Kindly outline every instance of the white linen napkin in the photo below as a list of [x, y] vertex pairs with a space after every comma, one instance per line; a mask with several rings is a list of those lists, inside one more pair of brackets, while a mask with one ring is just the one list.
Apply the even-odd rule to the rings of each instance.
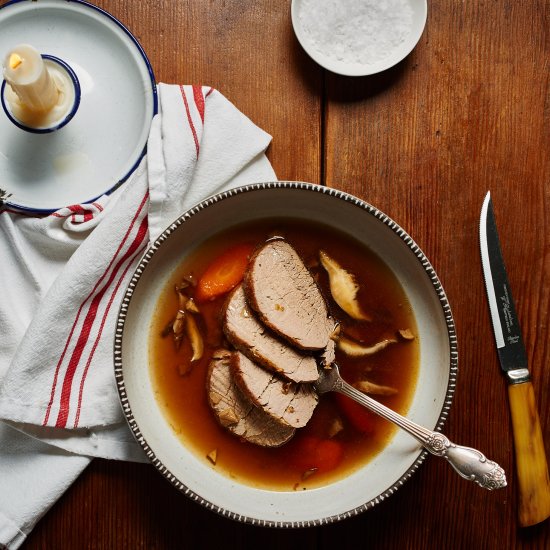
[[90, 204], [70, 206], [45, 217], [32, 217], [7, 210], [0, 214], [0, 421], [0, 507], [0, 542], [12, 550], [18, 547], [38, 520], [88, 464], [92, 457], [145, 461], [144, 455], [132, 436], [122, 415], [114, 380], [113, 355], [114, 325], [125, 287], [148, 243], [185, 210], [212, 194], [247, 183], [277, 179], [264, 153], [272, 138], [254, 124], [213, 88], [160, 84], [159, 91], [160, 107], [151, 127], [147, 154], [131, 178], [117, 191]]

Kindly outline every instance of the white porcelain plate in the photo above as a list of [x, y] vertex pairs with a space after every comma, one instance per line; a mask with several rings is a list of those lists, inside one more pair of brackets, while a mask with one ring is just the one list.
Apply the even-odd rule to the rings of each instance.
[[22, 43], [32, 44], [40, 53], [55, 56], [66, 62], [77, 75], [81, 88], [81, 103], [73, 119], [60, 130], [45, 134], [33, 134], [19, 128], [0, 110], [0, 187], [12, 195], [8, 201], [8, 206], [24, 210], [51, 212], [62, 207], [91, 201], [113, 190], [128, 178], [143, 156], [152, 119], [157, 109], [156, 84], [150, 64], [140, 44], [121, 23], [105, 11], [82, 1], [41, 0], [37, 2], [22, 0], [6, 4], [0, 10], [0, 60], [14, 47]]
[[277, 182], [247, 186], [208, 199], [186, 213], [167, 228], [143, 256], [127, 289], [119, 314], [115, 338], [115, 374], [123, 409], [134, 434], [153, 463], [163, 475], [188, 496], [220, 514], [249, 523], [269, 526], [300, 527], [333, 522], [369, 509], [394, 493], [416, 470], [426, 454], [412, 437], [399, 430], [389, 444], [366, 465], [351, 475], [330, 485], [306, 491], [266, 491], [247, 486], [221, 474], [184, 446], [164, 415], [156, 398], [149, 371], [148, 346], [151, 321], [161, 292], [183, 259], [214, 234], [241, 222], [277, 217], [289, 217], [323, 223], [354, 237], [377, 253], [392, 270], [405, 290], [415, 314], [420, 342], [420, 365], [417, 386], [407, 416], [412, 420], [431, 429], [441, 429], [450, 407], [457, 375], [457, 348], [453, 319], [444, 291], [430, 263], [409, 235], [393, 221], [374, 207], [352, 196], [329, 188], [294, 182]]

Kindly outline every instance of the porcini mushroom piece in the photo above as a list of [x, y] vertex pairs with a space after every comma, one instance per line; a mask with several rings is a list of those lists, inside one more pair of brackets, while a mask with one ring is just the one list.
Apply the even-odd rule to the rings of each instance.
[[319, 254], [321, 263], [328, 275], [331, 294], [334, 299], [339, 306], [344, 311], [352, 318], [357, 320], [370, 321], [371, 317], [363, 312], [357, 301], [356, 297], [359, 287], [354, 276], [343, 268], [333, 259], [320, 249]]
[[198, 328], [196, 321], [192, 315], [185, 315], [185, 327], [188, 338], [189, 337], [193, 354], [191, 361], [192, 362], [199, 360], [203, 356], [204, 348], [204, 344], [202, 336]]
[[197, 314], [201, 312], [200, 311], [194, 300], [192, 298], [188, 298], [186, 302], [185, 307], [186, 311]]
[[384, 349], [390, 345], [398, 341], [395, 339], [385, 339], [371, 346], [363, 346], [357, 342], [356, 342], [343, 336], [337, 341], [337, 347], [347, 355], [353, 357], [365, 357], [376, 353]]
[[352, 384], [355, 388], [364, 393], [371, 394], [387, 396], [398, 394], [398, 390], [392, 387], [376, 384], [367, 380], [363, 380]]
[[184, 279], [175, 285], [175, 291], [179, 294], [191, 284], [186, 280]]
[[344, 429], [344, 426], [342, 421], [340, 417], [336, 417], [334, 418], [333, 418], [328, 429], [328, 434], [329, 438], [333, 438], [334, 437]]
[[179, 349], [184, 335], [184, 331], [186, 314], [185, 310], [179, 309], [174, 320], [172, 324], [172, 329], [174, 342], [176, 346], [176, 349]]
[[217, 460], [217, 449], [214, 449], [208, 453], [207, 456], [208, 460], [214, 465], [216, 464]]
[[398, 330], [398, 333], [400, 337], [404, 340], [410, 341], [415, 339], [415, 335], [414, 334], [411, 330], [407, 328], [408, 329], [402, 329]]
[[175, 285], [175, 290], [178, 297], [178, 310], [172, 325], [172, 329], [174, 337], [174, 341], [178, 350], [184, 335], [186, 311], [185, 311], [188, 298], [184, 291], [187, 286], [186, 282]]

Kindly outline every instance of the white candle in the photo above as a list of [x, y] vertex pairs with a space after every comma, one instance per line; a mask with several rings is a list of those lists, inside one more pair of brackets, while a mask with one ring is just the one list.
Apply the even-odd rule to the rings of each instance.
[[16, 47], [6, 55], [4, 62], [4, 77], [15, 93], [24, 107], [35, 112], [45, 112], [53, 108], [58, 100], [59, 92], [55, 82], [51, 76], [39, 52], [29, 44], [23, 44]]

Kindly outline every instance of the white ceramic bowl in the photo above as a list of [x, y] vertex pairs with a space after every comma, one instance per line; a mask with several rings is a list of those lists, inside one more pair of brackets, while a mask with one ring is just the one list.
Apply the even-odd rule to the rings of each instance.
[[[399, 4], [408, 4], [408, 9], [403, 12], [405, 19], [400, 23], [409, 27], [409, 32], [397, 40], [397, 34], [391, 35], [371, 32], [372, 40], [367, 40], [368, 31], [354, 28], [352, 23], [342, 23], [341, 15], [348, 8], [343, 6], [333, 22], [329, 18], [315, 0], [292, 0], [291, 9], [291, 20], [298, 41], [311, 58], [323, 67], [335, 73], [348, 76], [364, 76], [382, 72], [402, 61], [414, 48], [422, 35], [427, 20], [427, 0], [395, 0]], [[345, 41], [350, 48], [343, 48], [348, 51], [353, 47], [353, 59], [359, 55], [358, 46], [365, 46], [361, 62], [350, 61], [347, 55], [341, 58], [337, 54], [337, 48], [344, 46]], [[323, 25], [327, 25], [328, 32], [322, 35], [316, 31]], [[307, 1], [316, 2], [313, 9], [306, 9]], [[353, 6], [358, 6], [361, 2], [356, 2]], [[374, 21], [375, 28], [378, 22]]]
[[329, 188], [294, 182], [276, 182], [246, 186], [209, 198], [184, 214], [166, 229], [143, 256], [128, 287], [120, 310], [115, 337], [115, 372], [122, 405], [131, 429], [152, 462], [165, 477], [188, 496], [222, 515], [253, 524], [272, 526], [299, 527], [328, 523], [362, 512], [390, 496], [416, 471], [426, 454], [412, 437], [399, 430], [382, 451], [360, 470], [333, 484], [312, 490], [281, 492], [256, 489], [239, 483], [217, 472], [185, 448], [166, 420], [154, 396], [148, 363], [148, 337], [151, 321], [160, 293], [183, 258], [213, 234], [240, 222], [284, 216], [321, 222], [353, 236], [376, 252], [395, 273], [406, 293], [415, 313], [420, 344], [420, 364], [417, 386], [407, 416], [412, 420], [431, 429], [441, 429], [451, 404], [457, 371], [457, 349], [453, 319], [444, 291], [429, 261], [408, 234], [392, 220], [374, 207], [352, 196]]

